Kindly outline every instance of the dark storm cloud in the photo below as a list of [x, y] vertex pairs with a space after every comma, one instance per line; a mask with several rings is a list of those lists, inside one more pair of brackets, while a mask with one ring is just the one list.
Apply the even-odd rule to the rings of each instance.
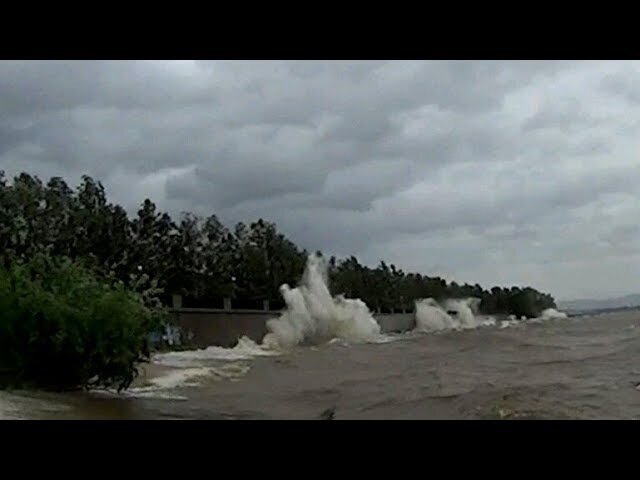
[[[102, 180], [113, 198], [133, 212], [146, 195], [174, 214], [187, 209], [204, 215], [215, 213], [228, 223], [267, 217], [303, 247], [344, 255], [355, 254], [372, 264], [384, 257], [408, 270], [447, 274], [462, 281], [528, 283], [567, 297], [595, 290], [605, 280], [584, 272], [595, 272], [594, 254], [603, 259], [603, 271], [614, 272], [620, 254], [634, 255], [635, 221], [640, 213], [637, 133], [640, 129], [639, 67], [636, 62], [460, 62], [319, 62], [117, 62], [0, 62], [0, 168], [12, 175], [25, 169], [44, 178], [60, 174], [74, 185], [85, 172]], [[608, 288], [623, 290], [630, 277], [622, 272], [619, 279], [606, 279]]]

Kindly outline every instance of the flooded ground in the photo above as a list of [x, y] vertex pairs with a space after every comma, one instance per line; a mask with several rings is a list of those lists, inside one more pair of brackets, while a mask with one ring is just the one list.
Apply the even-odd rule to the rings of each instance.
[[134, 389], [123, 396], [102, 392], [63, 394], [0, 392], [0, 418], [30, 419], [317, 419], [333, 415], [338, 419], [640, 419], [640, 391], [635, 387], [640, 381], [640, 311], [595, 316], [552, 320], [503, 328], [483, 327], [475, 330], [426, 335], [414, 334], [404, 335], [386, 343], [351, 345], [338, 342], [316, 347], [301, 347], [285, 355], [248, 358], [233, 356], [226, 360], [200, 355], [196, 358], [184, 357], [179, 368], [150, 364]]

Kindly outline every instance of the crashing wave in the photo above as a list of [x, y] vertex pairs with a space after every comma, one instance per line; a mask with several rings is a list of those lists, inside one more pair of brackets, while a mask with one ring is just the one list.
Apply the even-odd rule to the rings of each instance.
[[490, 326], [495, 325], [495, 319], [491, 317], [479, 315], [478, 310], [480, 300], [476, 298], [458, 299], [452, 299], [446, 300], [441, 304], [432, 298], [429, 298], [416, 301], [415, 306], [416, 328], [417, 331], [428, 333], [449, 330], [457, 330], [472, 329], [484, 326]]

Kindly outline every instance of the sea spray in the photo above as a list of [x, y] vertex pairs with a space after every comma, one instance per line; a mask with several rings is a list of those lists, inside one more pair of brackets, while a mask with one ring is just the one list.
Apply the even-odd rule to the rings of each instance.
[[236, 346], [232, 348], [211, 346], [201, 350], [170, 352], [155, 355], [153, 359], [155, 363], [173, 367], [190, 367], [206, 365], [213, 361], [239, 361], [261, 356], [270, 356], [277, 355], [298, 345], [310, 345], [328, 342], [335, 338], [351, 343], [361, 343], [365, 342], [384, 343], [390, 339], [381, 334], [380, 327], [364, 302], [358, 299], [348, 299], [341, 295], [332, 297], [328, 285], [327, 266], [323, 259], [315, 255], [310, 255], [299, 287], [293, 288], [285, 284], [281, 286], [280, 291], [286, 304], [286, 309], [279, 317], [267, 321], [267, 333], [260, 344], [244, 336], [240, 338]]
[[[313, 255], [308, 258], [304, 274], [299, 286], [292, 288], [286, 284], [281, 286], [280, 291], [286, 304], [286, 310], [278, 317], [267, 321], [268, 332], [259, 344], [246, 337], [241, 337], [234, 348], [211, 346], [202, 350], [171, 352], [154, 355], [153, 362], [180, 370], [166, 372], [162, 377], [151, 381], [151, 385], [135, 389], [130, 394], [138, 396], [169, 395], [166, 390], [197, 385], [199, 379], [204, 376], [222, 380], [237, 381], [249, 372], [250, 366], [246, 361], [256, 357], [280, 355], [299, 345], [316, 345], [327, 343], [346, 347], [354, 343], [383, 343], [424, 333], [452, 330], [474, 329], [483, 326], [495, 325], [495, 318], [479, 315], [480, 299], [474, 298], [444, 300], [440, 303], [431, 298], [416, 300], [415, 305], [416, 328], [412, 331], [393, 336], [381, 334], [381, 329], [365, 303], [359, 299], [348, 299], [341, 295], [332, 296], [329, 289], [326, 263], [320, 257]], [[541, 319], [567, 318], [565, 314], [549, 308], [542, 313]], [[501, 322], [501, 329], [523, 323], [510, 315], [509, 321]]]
[[547, 320], [564, 319], [568, 318], [567, 314], [563, 312], [557, 310], [553, 308], [550, 308], [543, 311], [540, 318], [543, 320]]
[[[339, 339], [342, 344], [359, 343], [385, 343], [402, 336], [393, 337], [382, 335], [381, 330], [366, 304], [361, 299], [348, 299], [341, 295], [332, 296], [329, 289], [326, 263], [320, 256], [310, 255], [300, 285], [294, 288], [286, 284], [281, 286], [280, 291], [286, 304], [286, 310], [278, 317], [267, 321], [267, 333], [260, 344], [246, 337], [240, 338], [237, 345], [231, 348], [212, 346], [202, 350], [164, 353], [155, 356], [154, 361], [168, 366], [181, 367], [207, 365], [209, 361], [239, 361], [261, 356], [278, 355], [298, 345], [315, 345]], [[444, 300], [440, 303], [432, 298], [415, 301], [416, 333], [426, 333], [450, 330], [474, 329], [483, 326], [491, 326], [496, 324], [494, 317], [479, 315], [480, 299], [474, 298]], [[541, 319], [566, 318], [566, 314], [553, 309], [543, 311]], [[509, 321], [500, 323], [502, 328], [520, 323], [515, 317], [510, 317]]]
[[166, 366], [182, 368], [185, 367], [194, 367], [208, 365], [210, 361], [233, 361], [231, 362], [246, 360], [261, 356], [271, 356], [278, 355], [277, 351], [269, 350], [265, 346], [256, 344], [254, 341], [243, 335], [234, 348], [227, 348], [216, 346], [210, 346], [204, 349], [168, 352], [154, 355], [154, 363]]
[[191, 388], [200, 386], [202, 381], [210, 381], [211, 379], [219, 381], [237, 381], [249, 372], [251, 365], [234, 363], [215, 366], [185, 368], [181, 365], [171, 370], [166, 371], [157, 376], [148, 378], [144, 386], [131, 387], [127, 391], [121, 392], [111, 389], [91, 390], [94, 395], [123, 396], [135, 398], [148, 398], [185, 401], [189, 398], [184, 395], [177, 395], [171, 392], [177, 389]]
[[362, 342], [375, 341], [381, 336], [380, 327], [364, 302], [358, 299], [348, 299], [341, 295], [332, 297], [328, 288], [326, 263], [320, 256], [310, 255], [301, 284], [295, 289], [283, 284], [281, 291], [287, 307], [280, 317], [267, 322], [268, 333], [264, 338], [262, 344], [269, 349], [285, 350], [298, 345], [308, 343], [312, 344], [339, 338], [352, 342]]
[[456, 299], [449, 299], [442, 302], [442, 305], [432, 298], [416, 300], [415, 305], [416, 327], [417, 331], [428, 333], [449, 330], [457, 330], [477, 328], [477, 327], [495, 325], [495, 321], [492, 317], [482, 316], [478, 314], [478, 309], [480, 302], [478, 298]]

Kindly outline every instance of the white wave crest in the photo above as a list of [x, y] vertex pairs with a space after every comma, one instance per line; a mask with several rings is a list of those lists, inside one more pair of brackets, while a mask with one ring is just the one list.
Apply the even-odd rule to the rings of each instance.
[[472, 329], [484, 326], [490, 326], [495, 325], [495, 319], [491, 317], [478, 315], [479, 299], [475, 298], [445, 300], [442, 304], [431, 298], [416, 301], [415, 306], [416, 326], [416, 330], [428, 333], [449, 330], [455, 330]]
[[557, 310], [553, 308], [550, 308], [543, 311], [540, 317], [543, 321], [544, 320], [565, 319], [568, 318], [567, 314], [563, 312]]
[[206, 365], [214, 361], [221, 361], [232, 362], [246, 360], [256, 357], [263, 356], [272, 356], [280, 354], [277, 351], [271, 350], [264, 346], [256, 344], [252, 339], [242, 336], [234, 348], [227, 348], [215, 346], [210, 346], [204, 349], [197, 350], [177, 351], [158, 354], [154, 355], [153, 359], [154, 363], [171, 367], [190, 367]]

